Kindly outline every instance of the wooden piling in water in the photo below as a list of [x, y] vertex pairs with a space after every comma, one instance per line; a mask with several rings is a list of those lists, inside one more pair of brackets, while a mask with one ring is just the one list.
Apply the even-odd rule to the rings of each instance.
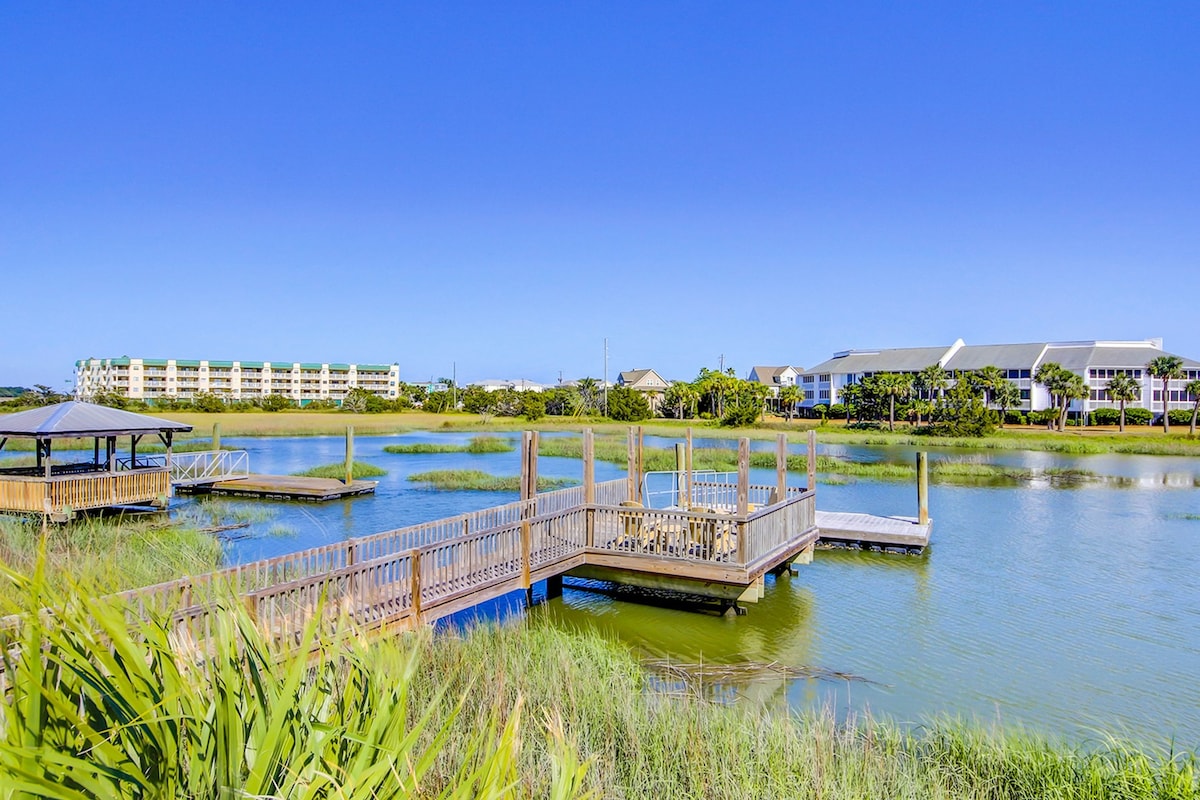
[[220, 422], [215, 422], [212, 429], [211, 450], [216, 451], [221, 449], [221, 426]]
[[627, 496], [629, 500], [634, 501], [638, 500], [638, 488], [639, 478], [638, 473], [637, 454], [635, 430], [633, 426], [630, 426], [627, 435]]
[[348, 486], [353, 483], [353, 475], [354, 443], [353, 445], [354, 431], [353, 426], [346, 426], [345, 441], [345, 484]]
[[807, 486], [808, 490], [812, 490], [816, 488], [816, 465], [817, 461], [816, 446], [816, 431], [810, 430], [807, 437]]
[[692, 494], [693, 472], [693, 435], [692, 428], [689, 426], [686, 431], [686, 437], [685, 442], [686, 448], [685, 473], [685, 493], [686, 501], [685, 508], [689, 508], [691, 503]]
[[917, 481], [918, 495], [918, 524], [923, 525], [929, 523], [928, 496], [928, 465], [927, 452], [917, 452], [917, 467], [918, 477]]
[[745, 516], [748, 512], [749, 486], [750, 441], [747, 437], [739, 438], [738, 449], [738, 463], [736, 513], [740, 516]]
[[780, 502], [786, 498], [787, 464], [787, 438], [786, 434], [781, 433], [777, 436], [776, 459], [776, 493], [772, 502]]

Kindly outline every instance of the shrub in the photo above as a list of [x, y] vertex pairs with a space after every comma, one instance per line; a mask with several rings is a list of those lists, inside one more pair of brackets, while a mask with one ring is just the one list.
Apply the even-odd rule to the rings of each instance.
[[1089, 425], [1117, 425], [1120, 421], [1120, 413], [1119, 409], [1109, 408], [1099, 408], [1089, 414]]
[[813, 415], [822, 419], [826, 418], [830, 412], [830, 407], [825, 404], [816, 404], [811, 410]]
[[1172, 425], [1189, 425], [1192, 417], [1192, 411], [1189, 409], [1175, 409], [1168, 412], [1169, 420]]
[[846, 413], [846, 408], [844, 404], [840, 403], [835, 403], [829, 406], [828, 411], [829, 415], [835, 417], [845, 417]]
[[537, 421], [544, 417], [546, 413], [546, 402], [541, 393], [532, 391], [526, 391], [522, 393], [521, 404], [521, 414], [523, 418], [529, 421]]
[[1027, 418], [1025, 414], [1019, 411], [1013, 410], [1009, 410], [1005, 412], [1005, 423], [1013, 425], [1023, 425], [1027, 424]]
[[1131, 408], [1126, 408], [1126, 421], [1127, 425], [1149, 425], [1153, 418], [1153, 413], [1148, 409], [1140, 407], [1133, 407]]
[[641, 392], [622, 386], [617, 386], [609, 390], [608, 397], [608, 415], [612, 420], [630, 422], [648, 419], [651, 415], [649, 404]]
[[1051, 408], [1032, 411], [1028, 414], [1028, 420], [1030, 424], [1039, 425], [1050, 425], [1057, 421], [1059, 411]]
[[207, 413], [217, 413], [225, 411], [226, 407], [224, 401], [216, 395], [210, 392], [200, 392], [195, 395], [192, 400], [192, 407], [197, 411]]

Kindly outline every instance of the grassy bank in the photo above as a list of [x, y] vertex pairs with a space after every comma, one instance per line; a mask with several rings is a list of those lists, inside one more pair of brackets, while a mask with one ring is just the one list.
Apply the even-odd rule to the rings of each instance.
[[[303, 471], [291, 473], [296, 476], [336, 479], [345, 479], [345, 462], [338, 462], [311, 468]], [[357, 479], [364, 479], [382, 476], [387, 474], [387, 470], [366, 462], [352, 461], [352, 478]]]
[[[498, 476], [475, 470], [438, 470], [413, 474], [408, 477], [409, 481], [423, 483], [440, 490], [454, 490], [516, 492], [520, 490], [520, 476]], [[574, 479], [538, 477], [538, 491], [549, 491], [579, 484]]]
[[509, 439], [491, 436], [480, 436], [472, 438], [467, 445], [446, 444], [426, 442], [419, 443], [386, 445], [383, 449], [386, 453], [397, 454], [426, 454], [449, 453], [488, 454], [512, 452], [515, 448]]
[[544, 797], [564, 800], [589, 793], [603, 798], [908, 798], [914, 800], [1151, 800], [1188, 800], [1200, 794], [1197, 755], [1146, 750], [1113, 742], [1086, 749], [1021, 733], [994, 732], [947, 721], [911, 729], [864, 717], [844, 725], [827, 712], [792, 715], [753, 705], [717, 705], [692, 694], [660, 694], [630, 651], [595, 634], [563, 632], [548, 619], [439, 635], [426, 631], [372, 642], [350, 635], [317, 647], [306, 638], [298, 656], [279, 655], [236, 602], [210, 644], [211, 660], [201, 663], [172, 645], [172, 621], [145, 623], [130, 633], [121, 612], [92, 602], [66, 604], [61, 613], [26, 628], [16, 662], [8, 666], [12, 690], [5, 701], [7, 736], [0, 740], [0, 797], [24, 790], [70, 797]]
[[[821, 426], [816, 419], [786, 422], [776, 417], [749, 428], [726, 428], [710, 421], [653, 419], [642, 423], [647, 434], [680, 438], [689, 426], [699, 435], [711, 438], [735, 438], [743, 436], [768, 440], [783, 431], [794, 443], [802, 440], [809, 429], [816, 428], [821, 439], [852, 444], [901, 445], [996, 450], [1029, 450], [1077, 454], [1107, 453], [1200, 456], [1200, 438], [1188, 438], [1185, 428], [1166, 436], [1159, 429], [1146, 426], [1129, 427], [1123, 435], [1113, 427], [1073, 428], [1060, 433], [1033, 426], [1003, 428], [984, 438], [953, 438], [916, 435], [903, 423], [896, 432], [847, 428], [843, 420], [832, 420]], [[620, 433], [629, 425], [601, 418], [566, 418], [546, 417], [533, 424], [520, 418], [492, 418], [485, 422], [478, 416], [464, 413], [432, 414], [418, 411], [386, 414], [351, 414], [340, 412], [295, 412], [268, 414], [165, 412], [161, 416], [194, 425], [196, 436], [208, 436], [213, 422], [220, 422], [224, 436], [317, 435], [342, 435], [346, 425], [354, 425], [356, 433], [369, 435], [401, 433], [415, 430], [478, 431], [516, 431], [533, 428], [544, 431], [580, 431], [589, 426], [599, 432]]]

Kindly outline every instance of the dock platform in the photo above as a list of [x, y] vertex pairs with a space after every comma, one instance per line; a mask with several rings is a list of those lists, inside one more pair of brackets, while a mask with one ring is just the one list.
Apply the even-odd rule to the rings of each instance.
[[818, 546], [842, 546], [904, 550], [908, 552], [921, 552], [929, 543], [932, 526], [932, 519], [922, 525], [916, 517], [900, 516], [880, 516], [863, 513], [845, 512], [834, 512], [818, 510], [814, 513], [819, 534]]
[[356, 480], [349, 484], [337, 479], [257, 474], [251, 474], [244, 477], [193, 486], [177, 486], [179, 494], [208, 494], [220, 496], [251, 497], [265, 499], [322, 502], [353, 496], [375, 493], [378, 481]]

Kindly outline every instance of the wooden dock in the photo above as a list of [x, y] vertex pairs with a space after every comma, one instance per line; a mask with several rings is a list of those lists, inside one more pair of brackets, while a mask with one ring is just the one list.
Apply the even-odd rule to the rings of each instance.
[[374, 493], [378, 481], [355, 480], [348, 484], [338, 479], [257, 474], [251, 474], [244, 477], [213, 482], [176, 486], [178, 494], [206, 494], [279, 500], [297, 500], [315, 502], [323, 502], [347, 497]]
[[932, 526], [932, 519], [922, 523], [916, 517], [900, 516], [880, 516], [862, 513], [846, 512], [831, 512], [817, 510], [814, 515], [819, 533], [818, 547], [854, 547], [866, 549], [876, 548], [909, 552], [921, 552], [929, 543]]

